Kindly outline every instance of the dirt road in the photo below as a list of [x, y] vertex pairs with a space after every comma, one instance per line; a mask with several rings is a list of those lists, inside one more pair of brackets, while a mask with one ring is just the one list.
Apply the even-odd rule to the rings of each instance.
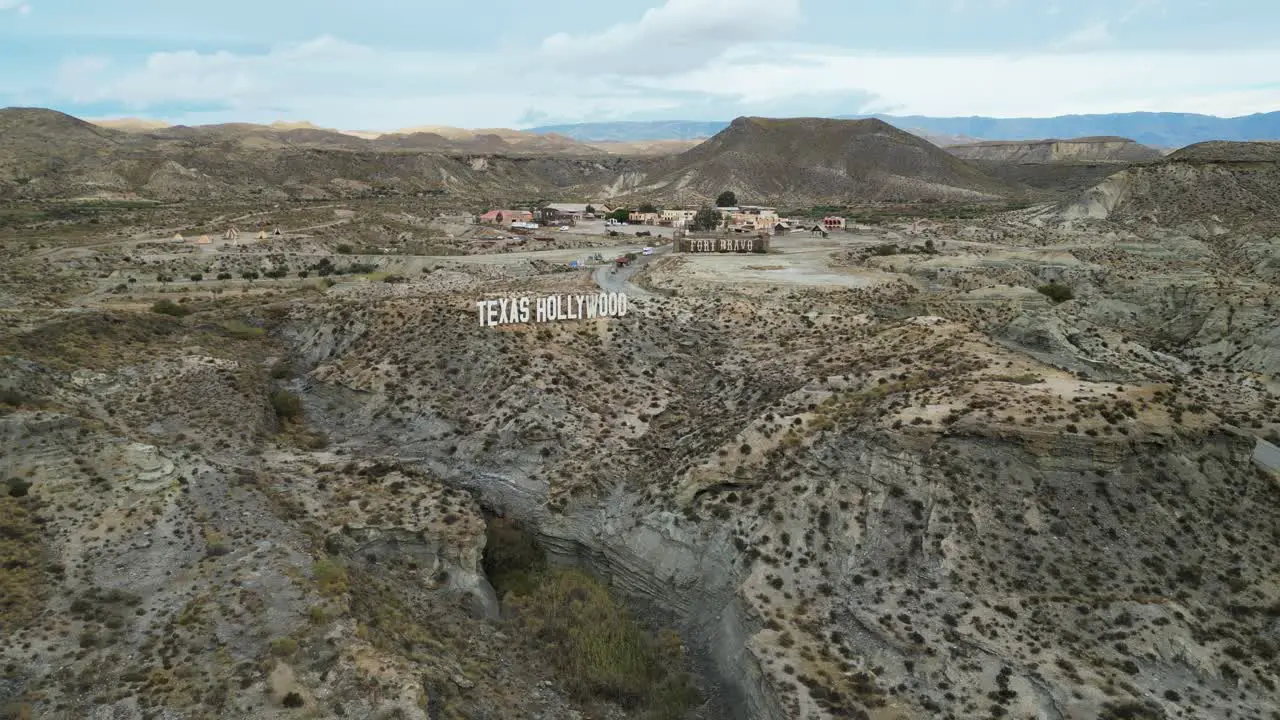
[[671, 251], [671, 246], [667, 245], [655, 249], [654, 255], [639, 255], [630, 265], [620, 268], [611, 265], [597, 268], [593, 274], [593, 279], [604, 292], [623, 293], [630, 298], [649, 298], [655, 296], [630, 281], [634, 274], [654, 259]]

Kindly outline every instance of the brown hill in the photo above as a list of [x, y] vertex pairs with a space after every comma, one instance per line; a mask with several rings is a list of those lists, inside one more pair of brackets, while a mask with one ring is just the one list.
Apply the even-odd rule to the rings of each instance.
[[100, 119], [87, 119], [86, 121], [101, 127], [128, 132], [140, 132], [157, 130], [170, 127], [170, 123], [163, 121], [144, 118], [102, 118]]
[[565, 186], [615, 172], [619, 161], [594, 150], [590, 156], [558, 157], [516, 152], [497, 136], [482, 137], [465, 148], [428, 133], [367, 140], [334, 131], [311, 129], [280, 130], [255, 124], [225, 124], [194, 127], [178, 126], [143, 132], [118, 132], [55, 111], [39, 109], [0, 109], [0, 200], [90, 197], [113, 198], [133, 195], [160, 200], [198, 199], [223, 200], [318, 199], [445, 192], [462, 198], [510, 194], [522, 197], [554, 196]]
[[506, 129], [472, 130], [440, 126], [426, 126], [390, 132], [345, 131], [321, 127], [307, 121], [277, 121], [270, 124], [232, 123], [186, 126], [135, 118], [93, 120], [94, 125], [163, 140], [232, 143], [250, 148], [291, 147], [342, 148], [356, 150], [400, 150], [457, 153], [588, 156], [601, 155], [604, 150], [555, 134], [542, 135]]
[[699, 144], [702, 140], [654, 140], [652, 141], [609, 141], [588, 143], [592, 146], [610, 154], [628, 156], [653, 156], [674, 155], [691, 149]]
[[505, 128], [471, 129], [446, 126], [427, 125], [388, 131], [342, 130], [322, 127], [308, 121], [275, 121], [268, 125], [244, 123], [178, 126], [162, 121], [143, 118], [104, 118], [87, 121], [97, 126], [137, 134], [150, 134], [169, 139], [211, 136], [226, 141], [236, 141], [258, 147], [268, 144], [299, 145], [369, 149], [366, 145], [350, 142], [350, 138], [374, 142], [373, 149], [445, 152], [535, 155], [594, 156], [604, 153], [625, 156], [654, 156], [674, 154], [692, 147], [698, 141], [664, 141], [633, 143], [586, 143], [556, 133], [535, 133]]
[[18, 192], [30, 196], [70, 195], [64, 180], [74, 176], [85, 186], [111, 185], [116, 182], [110, 177], [103, 177], [101, 158], [122, 154], [129, 136], [122, 132], [96, 126], [65, 114], [34, 108], [0, 108], [0, 198]]
[[935, 145], [946, 148], [957, 145], [971, 144], [979, 141], [975, 138], [962, 135], [954, 135], [934, 133], [922, 129], [909, 127], [903, 129], [912, 134], [921, 137]]
[[1271, 163], [1280, 162], [1280, 141], [1235, 142], [1217, 141], [1209, 141], [1190, 145], [1172, 152], [1167, 157], [1171, 162], [1212, 163]]
[[1203, 221], [1232, 226], [1274, 224], [1280, 216], [1280, 142], [1207, 142], [1195, 144], [1174, 152], [1159, 162], [1134, 166], [1113, 175], [1064, 206], [1060, 213], [1065, 219], [1092, 218], [1140, 219], [1167, 225]]
[[1123, 137], [1086, 137], [1066, 140], [1052, 139], [1017, 141], [989, 141], [949, 146], [947, 150], [954, 155], [966, 160], [996, 161], [1010, 163], [1062, 163], [1066, 162], [1103, 163], [1126, 163], [1159, 160], [1162, 156], [1159, 151]]
[[659, 195], [691, 192], [711, 199], [724, 190], [734, 191], [739, 198], [776, 203], [883, 200], [986, 200], [1011, 192], [1010, 187], [988, 176], [923, 139], [877, 120], [781, 119], [742, 117], [702, 144], [654, 167], [655, 180], [641, 179], [634, 190]]
[[807, 204], [872, 200], [983, 200], [1016, 191], [925, 141], [877, 120], [772, 120], [742, 117], [711, 139], [678, 156], [625, 158], [558, 136], [478, 134], [462, 140], [431, 133], [385, 134], [370, 138], [295, 124], [282, 127], [243, 123], [173, 127], [125, 132], [108, 129], [50, 110], [17, 109], [0, 113], [0, 198], [139, 197], [159, 199], [318, 199], [445, 192], [469, 197], [639, 196], [691, 200], [733, 189], [742, 199]]

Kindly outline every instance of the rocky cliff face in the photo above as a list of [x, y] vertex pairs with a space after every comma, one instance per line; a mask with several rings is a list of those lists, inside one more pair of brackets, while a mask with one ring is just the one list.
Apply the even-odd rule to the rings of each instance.
[[279, 350], [262, 333], [228, 332], [215, 322], [189, 327], [171, 317], [88, 313], [27, 315], [34, 328], [6, 326], [0, 337], [0, 633], [0, 715], [17, 717], [146, 718], [398, 717], [419, 720], [441, 716], [569, 719], [580, 711], [553, 688], [547, 670], [528, 658], [493, 624], [498, 602], [481, 569], [486, 531], [480, 508], [468, 493], [415, 469], [327, 452], [323, 438], [281, 419], [271, 410], [268, 368], [280, 360]]
[[1127, 163], [1159, 160], [1163, 156], [1158, 150], [1141, 145], [1127, 138], [1111, 137], [1090, 137], [1065, 140], [992, 141], [948, 146], [946, 151], [963, 159], [1026, 164], [1069, 163]]
[[884, 321], [806, 297], [807, 312], [788, 312], [799, 296], [743, 301], [640, 302], [635, 318], [537, 330], [492, 331], [470, 326], [448, 301], [395, 302], [351, 312], [338, 343], [324, 306], [299, 310], [290, 322], [293, 345], [314, 363], [308, 407], [352, 453], [395, 457], [479, 492], [483, 503], [531, 524], [553, 556], [589, 568], [656, 615], [675, 619], [710, 685], [719, 716], [762, 718], [973, 716], [984, 712], [1046, 718], [1174, 714], [1191, 706], [1206, 716], [1265, 711], [1279, 667], [1247, 647], [1277, 642], [1268, 612], [1269, 545], [1280, 530], [1280, 516], [1258, 509], [1276, 506], [1280, 489], [1251, 466], [1252, 439], [1225, 429], [1211, 406], [1153, 379], [1169, 372], [1157, 359], [1122, 383], [1087, 379], [1054, 367], [1063, 350], [1025, 335], [1018, 341], [1043, 348], [1047, 362], [1032, 360], [939, 317]]
[[1127, 169], [1117, 173], [1062, 207], [1062, 219], [1133, 219], [1166, 226], [1208, 222], [1219, 228], [1272, 225], [1280, 203], [1280, 153], [1268, 143], [1205, 143], [1178, 150], [1161, 162]]

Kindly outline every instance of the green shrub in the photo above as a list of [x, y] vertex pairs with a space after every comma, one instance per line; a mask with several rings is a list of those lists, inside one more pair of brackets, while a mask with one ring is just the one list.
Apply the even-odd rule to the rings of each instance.
[[31, 402], [30, 398], [22, 392], [12, 388], [0, 388], [0, 405], [5, 405], [13, 407], [19, 407]]
[[892, 244], [882, 244], [871, 249], [871, 254], [877, 256], [889, 256], [898, 254], [899, 250], [897, 246]]
[[313, 567], [313, 575], [321, 593], [327, 596], [340, 595], [346, 592], [348, 588], [348, 574], [346, 568], [338, 558], [326, 557], [316, 562]]
[[203, 280], [203, 275], [200, 273], [193, 273], [189, 275], [189, 279], [194, 282], [199, 282]]
[[339, 244], [336, 249], [337, 253], [347, 255], [352, 254], [353, 250], [352, 246], [348, 244]]
[[1055, 281], [1037, 287], [1037, 291], [1048, 298], [1055, 303], [1060, 303], [1074, 298], [1074, 294], [1071, 288]]
[[632, 709], [646, 711], [649, 718], [679, 719], [701, 700], [685, 669], [681, 638], [669, 630], [653, 635], [645, 631], [625, 609], [616, 604], [605, 587], [586, 573], [575, 569], [557, 568], [539, 572], [530, 595], [509, 594], [506, 603], [515, 626], [545, 649], [569, 693], [581, 700], [604, 699]]
[[290, 656], [297, 652], [298, 648], [298, 644], [293, 638], [287, 637], [281, 637], [272, 641], [271, 646], [272, 653], [278, 656], [285, 657]]
[[29, 482], [20, 478], [10, 477], [6, 482], [6, 491], [8, 496], [15, 498], [21, 498], [26, 496], [31, 485]]
[[191, 313], [190, 309], [177, 304], [172, 301], [167, 299], [163, 299], [153, 304], [151, 308], [151, 312], [177, 317], [182, 317]]
[[228, 334], [239, 339], [256, 339], [265, 335], [266, 331], [262, 328], [253, 326], [240, 320], [230, 320], [219, 323], [220, 327]]
[[298, 418], [303, 414], [301, 402], [297, 395], [286, 390], [281, 390], [273, 393], [270, 398], [271, 404], [277, 416], [283, 420], [294, 420]]

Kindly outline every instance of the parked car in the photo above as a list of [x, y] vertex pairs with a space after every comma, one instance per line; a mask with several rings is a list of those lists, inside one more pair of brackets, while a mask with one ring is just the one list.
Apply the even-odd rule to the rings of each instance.
[[643, 255], [652, 255], [655, 251], [653, 247], [645, 247], [642, 251]]

